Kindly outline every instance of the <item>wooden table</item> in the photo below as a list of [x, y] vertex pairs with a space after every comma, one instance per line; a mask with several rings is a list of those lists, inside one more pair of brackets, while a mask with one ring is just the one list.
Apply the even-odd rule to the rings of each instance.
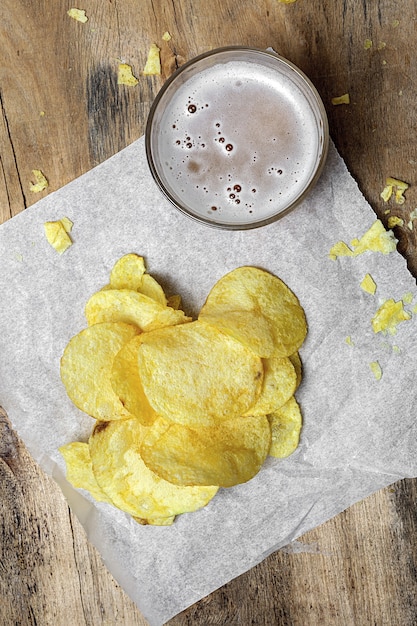
[[[199, 53], [215, 47], [236, 44], [274, 48], [299, 66], [315, 83], [327, 108], [332, 138], [376, 214], [386, 223], [386, 209], [404, 218], [405, 226], [394, 229], [413, 276], [417, 276], [417, 232], [406, 227], [411, 211], [416, 207], [417, 121], [415, 111], [417, 96], [417, 6], [414, 0], [320, 0], [298, 0], [290, 5], [273, 0], [194, 0], [158, 2], [127, 0], [84, 0], [77, 8], [85, 9], [89, 20], [84, 24], [68, 17], [69, 2], [2, 0], [0, 7], [0, 221], [5, 221], [104, 160], [143, 134], [148, 111], [159, 88], [177, 66]], [[168, 622], [170, 626], [199, 625], [344, 625], [411, 626], [417, 624], [417, 480], [407, 479], [377, 493], [302, 537], [291, 549], [281, 551]], [[40, 470], [10, 426], [6, 415], [0, 412], [0, 476], [1, 538], [0, 567], [0, 624], [5, 625], [144, 625], [144, 618], [107, 571], [55, 483]], [[387, 175], [410, 182], [404, 205], [385, 204], [380, 196]], [[142, 73], [150, 43], [161, 46], [162, 76], [143, 77]], [[118, 61], [129, 63], [140, 82], [134, 87], [117, 86]], [[41, 169], [49, 180], [49, 189], [37, 195], [29, 190], [33, 169]], [[333, 106], [331, 98], [350, 93], [350, 105]], [[161, 40], [165, 30], [172, 34], [169, 43]]]

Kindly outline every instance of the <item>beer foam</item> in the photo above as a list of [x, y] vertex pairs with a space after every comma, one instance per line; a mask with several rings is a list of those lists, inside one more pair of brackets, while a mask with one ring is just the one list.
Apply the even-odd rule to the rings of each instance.
[[204, 220], [224, 224], [255, 223], [262, 220], [267, 220], [298, 200], [314, 177], [323, 148], [323, 134], [316, 103], [298, 74], [294, 78], [293, 71], [278, 71], [273, 56], [269, 65], [259, 61], [235, 58], [185, 72], [184, 79], [174, 86], [174, 81], [162, 96], [159, 105], [161, 112], [154, 122], [157, 128], [154, 150], [159, 162], [159, 177], [174, 201]]

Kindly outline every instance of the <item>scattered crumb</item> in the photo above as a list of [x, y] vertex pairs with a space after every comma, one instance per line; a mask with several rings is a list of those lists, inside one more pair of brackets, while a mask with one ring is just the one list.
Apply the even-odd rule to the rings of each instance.
[[403, 181], [392, 177], [388, 177], [385, 182], [385, 186], [382, 192], [381, 191], [381, 196], [386, 203], [391, 197], [395, 188], [395, 203], [402, 205], [405, 201], [404, 192], [408, 189], [409, 185]]
[[152, 43], [149, 49], [147, 60], [143, 72], [144, 75], [161, 75], [160, 49], [156, 44]]
[[371, 49], [373, 45], [373, 43], [371, 39], [365, 39], [364, 44], [364, 49], [367, 50]]
[[347, 244], [343, 242], [337, 242], [331, 249], [329, 255], [330, 259], [335, 260], [341, 256], [349, 256], [354, 257], [367, 251], [380, 252], [384, 254], [390, 253], [396, 250], [396, 245], [397, 241], [394, 236], [391, 230], [386, 231], [382, 223], [378, 218], [360, 239], [355, 238], [350, 242], [353, 249], [349, 248]]
[[411, 318], [411, 316], [408, 312], [404, 310], [402, 299], [395, 303], [394, 299], [389, 299], [382, 304], [377, 311], [371, 321], [373, 329], [375, 333], [382, 332], [387, 332], [392, 335], [396, 334], [398, 324]]
[[407, 292], [402, 298], [403, 303], [406, 304], [411, 304], [412, 301], [414, 296], [412, 292]]
[[60, 254], [64, 253], [72, 244], [72, 241], [69, 235], [73, 225], [72, 221], [68, 217], [63, 217], [62, 219], [55, 221], [51, 221], [44, 223], [44, 229], [47, 240], [52, 247]]
[[167, 30], [162, 36], [162, 40], [166, 42], [170, 41], [172, 37], [171, 36], [169, 32]]
[[49, 184], [48, 181], [45, 176], [42, 172], [41, 170], [32, 170], [32, 173], [36, 182], [31, 184], [30, 189], [31, 192], [38, 193], [42, 191], [47, 188]]
[[348, 345], [352, 346], [354, 345], [354, 341], [353, 343], [351, 336], [347, 336], [345, 340], [345, 343]]
[[45, 111], [41, 110], [43, 111], [40, 111], [39, 115], [41, 116], [39, 117], [44, 117], [45, 115]]
[[413, 222], [416, 218], [417, 220], [417, 208], [410, 212], [409, 219], [409, 223], [408, 221], [407, 225], [410, 230], [413, 230]]
[[388, 226], [390, 229], [395, 227], [396, 226], [403, 226], [404, 224], [404, 220], [401, 218], [397, 216], [390, 216], [388, 219]]
[[400, 23], [398, 19], [396, 19], [392, 21], [392, 26], [393, 28], [397, 28], [398, 27]]
[[120, 63], [118, 67], [118, 78], [117, 83], [120, 85], [124, 85], [133, 86], [137, 85], [139, 81], [133, 74], [132, 67], [125, 63]]
[[72, 8], [67, 11], [68, 16], [79, 22], [85, 23], [88, 21], [88, 17], [86, 15], [86, 11], [84, 10], [78, 9], [76, 8]]
[[293, 3], [297, 0], [278, 0], [278, 2], [288, 4]]
[[378, 361], [374, 361], [369, 364], [372, 372], [373, 373], [376, 380], [380, 380], [382, 376], [382, 370], [380, 365]]
[[348, 93], [346, 93], [342, 95], [337, 97], [332, 98], [331, 102], [333, 105], [350, 104], [350, 97]]
[[386, 42], [380, 42], [377, 47], [378, 50], [382, 50], [386, 48]]
[[366, 292], [372, 295], [376, 293], [377, 286], [374, 280], [368, 272], [363, 279], [360, 284], [361, 288]]

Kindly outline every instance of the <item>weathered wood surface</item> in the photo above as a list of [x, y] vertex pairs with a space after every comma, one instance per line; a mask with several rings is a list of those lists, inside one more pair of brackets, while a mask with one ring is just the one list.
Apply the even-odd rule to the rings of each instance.
[[[226, 45], [271, 46], [298, 65], [314, 81], [327, 107], [332, 138], [377, 215], [386, 222], [386, 206], [380, 196], [387, 175], [411, 182], [404, 206], [390, 205], [391, 211], [407, 220], [416, 206], [417, 120], [415, 112], [417, 76], [417, 7], [414, 0], [321, 0], [299, 0], [291, 5], [272, 0], [211, 1], [87, 0], [77, 6], [86, 10], [89, 20], [85, 25], [67, 17], [71, 3], [40, 0], [2, 0], [0, 7], [0, 217], [1, 223], [107, 158], [143, 134], [149, 106], [165, 78], [184, 61], [210, 48]], [[170, 626], [225, 625], [392, 625], [411, 626], [417, 623], [417, 481], [405, 480], [374, 495], [301, 538], [291, 551], [281, 551], [170, 621]], [[41, 471], [12, 430], [6, 416], [0, 412], [0, 623], [6, 625], [145, 625], [145, 620], [107, 571], [54, 482]], [[417, 242], [414, 230], [404, 227], [395, 229], [411, 272], [417, 277]], [[154, 42], [160, 46], [164, 74], [160, 77], [141, 77], [149, 45]], [[119, 59], [131, 64], [140, 84], [133, 88], [116, 86], [116, 70]], [[47, 191], [37, 195], [29, 191], [32, 169], [41, 169], [51, 183]], [[350, 92], [351, 105], [332, 106], [331, 97]], [[168, 44], [161, 40], [165, 30], [173, 37]]]

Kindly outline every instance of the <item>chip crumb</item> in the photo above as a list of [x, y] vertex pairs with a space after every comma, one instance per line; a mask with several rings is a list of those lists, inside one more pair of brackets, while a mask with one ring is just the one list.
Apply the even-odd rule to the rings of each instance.
[[352, 340], [351, 336], [347, 336], [345, 340], [345, 343], [348, 345], [353, 346], [354, 344], [353, 340]]
[[144, 75], [160, 75], [161, 73], [160, 50], [158, 46], [154, 43], [152, 43], [149, 49], [146, 63], [143, 72]]
[[386, 48], [386, 42], [380, 42], [377, 47], [378, 50], [382, 50]]
[[349, 93], [346, 93], [340, 96], [336, 97], [335, 97], [331, 99], [331, 102], [333, 105], [350, 104], [350, 97]]
[[377, 286], [374, 280], [368, 272], [363, 279], [360, 284], [361, 288], [366, 292], [372, 295], [376, 293]]
[[397, 28], [398, 27], [400, 23], [398, 19], [394, 19], [392, 22], [392, 26], [393, 28]]
[[296, 2], [296, 0], [278, 0], [278, 2], [286, 4], [288, 4]]
[[119, 63], [118, 70], [118, 79], [117, 81], [118, 85], [122, 85], [133, 86], [137, 85], [139, 81], [133, 74], [132, 67], [125, 63]]
[[86, 16], [86, 12], [87, 11], [76, 8], [72, 8], [67, 11], [68, 16], [79, 22], [84, 23], [88, 22], [88, 17]]
[[383, 303], [376, 312], [371, 321], [373, 330], [375, 333], [382, 332], [385, 334], [387, 332], [392, 335], [396, 334], [398, 324], [404, 321], [411, 319], [411, 314], [404, 310], [403, 304], [402, 300], [397, 301], [391, 298]]
[[367, 251], [380, 252], [384, 254], [390, 253], [396, 250], [396, 245], [397, 241], [391, 229], [387, 231], [381, 221], [378, 218], [360, 239], [356, 238], [351, 241], [352, 250], [344, 241], [337, 242], [331, 249], [329, 255], [330, 259], [335, 260], [341, 256], [357, 256]]
[[31, 191], [35, 193], [38, 193], [44, 190], [48, 187], [49, 184], [47, 179], [41, 170], [35, 170], [32, 170], [32, 173], [36, 182], [31, 184], [30, 188], [30, 192]]
[[380, 365], [378, 361], [374, 361], [369, 364], [372, 372], [373, 373], [376, 380], [380, 380], [382, 377], [382, 370]]
[[172, 38], [169, 32], [167, 30], [162, 36], [162, 40], [166, 42], [170, 41]]
[[390, 216], [388, 219], [388, 226], [390, 229], [395, 227], [396, 226], [403, 226], [404, 224], [404, 220], [401, 218], [397, 216]]
[[63, 254], [73, 243], [69, 235], [73, 227], [73, 223], [68, 217], [63, 217], [62, 219], [54, 221], [45, 222], [44, 225], [45, 234], [48, 242], [59, 254]]
[[395, 202], [398, 204], [404, 204], [405, 200], [404, 193], [409, 187], [408, 183], [392, 177], [387, 177], [383, 191], [381, 192], [381, 196], [386, 203], [391, 197], [395, 188]]
[[39, 115], [41, 116], [39, 117], [44, 117], [45, 115], [45, 111], [41, 110], [43, 111], [40, 111]]
[[402, 298], [403, 303], [406, 304], [411, 304], [412, 301], [414, 296], [412, 292], [406, 292]]
[[372, 40], [367, 38], [364, 42], [364, 49], [367, 50], [371, 49], [373, 45], [373, 44]]

